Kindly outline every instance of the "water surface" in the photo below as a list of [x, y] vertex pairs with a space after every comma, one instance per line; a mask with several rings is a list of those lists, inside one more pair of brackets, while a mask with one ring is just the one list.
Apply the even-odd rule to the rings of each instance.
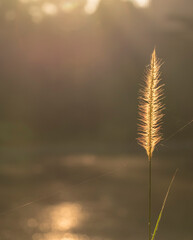
[[[73, 154], [55, 154], [41, 153], [34, 151], [29, 153], [17, 152], [2, 155], [0, 171], [0, 184], [1, 188], [0, 209], [1, 214], [0, 221], [0, 239], [5, 240], [100, 240], [142, 240], [147, 239], [147, 212], [148, 166], [145, 155], [129, 154], [93, 154], [89, 153]], [[153, 221], [155, 222], [168, 186], [175, 169], [179, 167], [179, 171], [169, 196], [161, 224], [160, 224], [157, 239], [172, 240], [193, 240], [192, 222], [193, 218], [193, 193], [192, 154], [191, 150], [184, 155], [180, 152], [169, 154], [162, 153], [160, 157], [156, 153], [153, 165]]]

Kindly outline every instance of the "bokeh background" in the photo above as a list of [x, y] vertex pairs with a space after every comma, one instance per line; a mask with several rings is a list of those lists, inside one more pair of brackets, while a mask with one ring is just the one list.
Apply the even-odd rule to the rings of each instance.
[[192, 222], [193, 210], [192, 204], [193, 198], [193, 129], [192, 118], [193, 100], [192, 96], [193, 84], [193, 0], [187, 0], [29, 0], [0, 0], [0, 190], [0, 239], [5, 240], [91, 240], [123, 240], [127, 239], [138, 240], [147, 238], [147, 182], [148, 166], [144, 150], [137, 145], [137, 120], [138, 90], [144, 78], [145, 68], [149, 63], [154, 46], [158, 55], [163, 61], [162, 70], [162, 80], [165, 85], [165, 101], [166, 108], [163, 129], [165, 140], [156, 148], [153, 165], [153, 220], [155, 221], [162, 203], [168, 185], [175, 169], [179, 169], [156, 239], [192, 240], [193, 236]]

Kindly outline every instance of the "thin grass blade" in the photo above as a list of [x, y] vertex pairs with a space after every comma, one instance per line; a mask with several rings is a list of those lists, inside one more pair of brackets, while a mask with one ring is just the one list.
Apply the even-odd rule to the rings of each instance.
[[152, 236], [151, 240], [154, 240], [156, 233], [158, 229], [159, 223], [161, 219], [164, 208], [169, 194], [171, 188], [174, 180], [178, 171], [178, 169], [177, 169], [174, 174], [170, 183], [165, 197], [163, 202], [162, 207], [157, 220], [154, 231], [152, 235]]

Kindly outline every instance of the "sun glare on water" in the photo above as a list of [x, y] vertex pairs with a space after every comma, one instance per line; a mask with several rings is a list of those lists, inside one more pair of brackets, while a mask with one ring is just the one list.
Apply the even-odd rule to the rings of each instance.
[[65, 202], [67, 203], [61, 203], [57, 205], [51, 205], [46, 207], [39, 212], [39, 214], [36, 219], [28, 219], [27, 223], [28, 227], [29, 228], [33, 229], [34, 233], [32, 237], [32, 240], [85, 240], [89, 238], [79, 235], [73, 234], [73, 230], [80, 226], [87, 217], [87, 216], [83, 210], [81, 205], [78, 203]]

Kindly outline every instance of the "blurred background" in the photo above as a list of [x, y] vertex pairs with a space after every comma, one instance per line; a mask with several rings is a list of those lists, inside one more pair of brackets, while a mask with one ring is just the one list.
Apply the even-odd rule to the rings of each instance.
[[193, 0], [187, 0], [47, 0], [0, 0], [0, 190], [0, 239], [5, 240], [102, 240], [147, 239], [147, 185], [148, 167], [145, 152], [136, 142], [137, 132], [137, 119], [138, 91], [145, 74], [145, 68], [149, 63], [154, 46], [158, 55], [163, 61], [162, 70], [162, 80], [165, 85], [165, 101], [166, 106], [163, 130], [165, 140], [156, 148], [153, 165], [153, 220], [155, 221], [174, 170], [179, 169], [156, 239], [192, 240], [193, 236], [192, 222], [193, 210], [192, 204], [193, 198], [193, 129], [192, 118], [193, 100], [192, 96], [193, 84]]

